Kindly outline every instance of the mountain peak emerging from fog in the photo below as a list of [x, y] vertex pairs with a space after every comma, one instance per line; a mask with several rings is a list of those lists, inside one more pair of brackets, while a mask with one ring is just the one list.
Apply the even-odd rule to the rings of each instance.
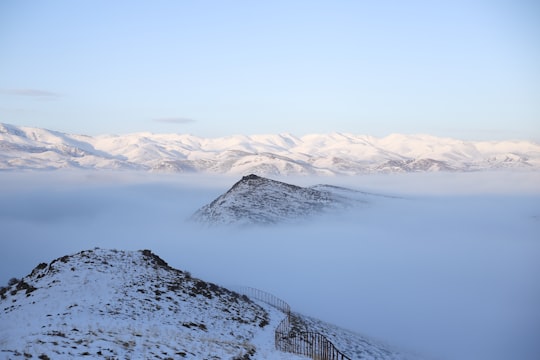
[[540, 169], [540, 144], [528, 141], [464, 141], [427, 135], [406, 135], [394, 134], [383, 138], [361, 135], [335, 133], [329, 134], [314, 134], [297, 137], [287, 134], [275, 135], [240, 135], [217, 138], [205, 138], [184, 134], [161, 134], [141, 133], [122, 135], [103, 135], [95, 137], [69, 134], [37, 128], [0, 124], [0, 169], [49, 169], [72, 168], [95, 169], [126, 169], [150, 171], [185, 172], [201, 172], [227, 174], [257, 173], [264, 175], [345, 175], [398, 172], [470, 171], [501, 168]]
[[[294, 221], [316, 215], [325, 211], [341, 209], [358, 201], [358, 192], [342, 188], [328, 186], [302, 187], [251, 174], [243, 177], [227, 191], [209, 204], [204, 206], [193, 215], [192, 219], [198, 222], [212, 225], [225, 224], [238, 224], [242, 225], [253, 224], [260, 225]], [[356, 197], [347, 198], [344, 193], [354, 194]]]

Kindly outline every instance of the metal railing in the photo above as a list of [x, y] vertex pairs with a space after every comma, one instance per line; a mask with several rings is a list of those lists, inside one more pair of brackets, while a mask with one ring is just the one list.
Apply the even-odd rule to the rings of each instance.
[[255, 288], [249, 287], [244, 287], [236, 289], [238, 292], [247, 296], [264, 302], [276, 308], [284, 313], [289, 316], [291, 312], [290, 305], [283, 300], [269, 293]]
[[317, 332], [305, 331], [298, 331], [292, 324], [292, 317], [290, 307], [287, 303], [271, 294], [264, 291], [249, 287], [239, 288], [239, 292], [247, 296], [264, 302], [278, 309], [287, 315], [280, 323], [275, 330], [275, 345], [277, 350], [307, 356], [317, 360], [353, 360], [336, 348], [334, 344], [330, 341], [324, 335]]

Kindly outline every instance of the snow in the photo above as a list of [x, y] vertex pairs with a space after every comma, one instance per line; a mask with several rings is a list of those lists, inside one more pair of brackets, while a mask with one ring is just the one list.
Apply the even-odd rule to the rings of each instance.
[[[97, 248], [61, 257], [49, 263], [41, 263], [28, 275], [3, 290], [0, 302], [2, 318], [0, 333], [0, 355], [9, 358], [45, 357], [63, 359], [78, 357], [95, 358], [202, 358], [223, 359], [242, 358], [247, 355], [259, 359], [303, 359], [304, 357], [278, 351], [274, 347], [274, 331], [286, 314], [261, 301], [252, 302], [226, 289], [192, 278], [190, 274], [172, 268], [150, 251], [129, 251], [107, 250]], [[366, 338], [315, 319], [294, 314], [307, 329], [326, 334], [347, 353], [371, 360], [388, 359], [406, 359], [406, 357]]]
[[391, 346], [361, 335], [327, 323], [314, 318], [299, 314], [295, 314], [302, 322], [304, 327], [310, 331], [319, 333], [323, 335], [337, 347], [341, 351], [349, 356], [353, 359], [365, 359], [373, 360], [384, 359], [403, 360], [407, 359], [412, 360], [419, 360], [423, 357], [419, 355], [415, 355], [411, 352], [406, 354], [402, 353]]
[[[174, 267], [189, 271], [196, 277], [222, 285], [239, 284], [260, 288], [286, 300], [296, 311], [351, 330], [367, 339], [381, 339], [380, 343], [422, 354], [421, 358], [468, 359], [537, 359], [540, 352], [537, 336], [540, 331], [540, 280], [540, 241], [540, 172], [515, 171], [377, 175], [325, 178], [302, 177], [278, 179], [305, 187], [323, 183], [350, 188], [369, 194], [367, 204], [338, 215], [329, 214], [299, 224], [268, 227], [205, 229], [186, 221], [194, 211], [226, 191], [240, 177], [85, 171], [27, 172], [1, 172], [0, 181], [0, 220], [2, 246], [0, 266], [0, 283], [5, 284], [12, 277], [23, 277], [39, 263], [94, 247], [134, 250], [149, 248]], [[111, 334], [100, 337], [104, 347], [111, 348], [118, 333], [106, 318], [86, 331], [112, 326]], [[78, 294], [69, 295], [55, 314], [63, 314], [70, 298], [83, 302]], [[175, 336], [138, 325], [147, 334], [156, 333], [166, 340]], [[271, 333], [254, 334], [250, 343], [267, 338], [273, 337]], [[65, 341], [61, 336], [43, 335], [44, 341]], [[23, 324], [33, 324], [44, 317], [25, 317]], [[2, 312], [0, 329], [8, 324]], [[58, 332], [70, 330], [55, 322]], [[173, 345], [163, 345], [167, 352], [174, 350]], [[97, 286], [107, 297], [114, 296]], [[7, 338], [2, 331], [0, 345]], [[9, 327], [15, 332], [24, 329]]]
[[358, 197], [359, 193], [342, 188], [328, 187], [323, 186], [306, 188], [261, 177], [251, 174], [242, 178], [225, 193], [195, 212], [191, 219], [210, 226], [221, 225], [266, 225], [287, 222], [301, 221], [305, 219], [325, 212], [339, 209], [343, 210], [350, 205], [358, 204], [363, 200]]
[[29, 291], [12, 286], [0, 302], [2, 309], [2, 327], [0, 331], [0, 356], [8, 358], [23, 358], [46, 355], [50, 358], [67, 359], [76, 357], [99, 358], [107, 357], [122, 358], [200, 358], [228, 359], [254, 352], [258, 358], [287, 359], [296, 358], [273, 350], [273, 330], [282, 316], [273, 309], [269, 312], [259, 305], [246, 301], [238, 295], [195, 279], [183, 272], [169, 268], [157, 262], [149, 253], [94, 249], [63, 257], [37, 268], [22, 280], [31, 287]]
[[464, 171], [482, 170], [498, 168], [514, 168], [538, 170], [540, 166], [540, 144], [528, 141], [516, 141], [478, 142], [436, 137], [428, 135], [413, 135], [393, 134], [383, 138], [360, 135], [336, 133], [328, 134], [312, 134], [296, 137], [290, 134], [238, 135], [207, 139], [185, 134], [162, 134], [140, 133], [121, 135], [102, 135], [94, 137], [68, 134], [43, 129], [0, 124], [0, 169], [52, 169], [73, 168], [96, 169], [136, 169], [149, 171], [200, 172], [243, 175], [247, 173], [256, 173], [260, 175], [352, 175], [383, 172]]

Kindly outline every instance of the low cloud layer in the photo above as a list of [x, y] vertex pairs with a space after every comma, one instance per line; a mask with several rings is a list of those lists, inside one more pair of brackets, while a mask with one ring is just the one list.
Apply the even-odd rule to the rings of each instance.
[[[221, 177], [137, 175], [131, 177], [125, 172], [107, 175], [96, 172], [28, 174], [5, 173], [0, 179], [0, 226], [2, 230], [2, 254], [0, 260], [0, 283], [5, 284], [10, 277], [27, 275], [38, 263], [94, 247], [125, 249], [151, 249], [174, 267], [190, 271], [195, 276], [224, 285], [246, 285], [268, 291], [286, 300], [296, 310], [375, 338], [438, 358], [453, 359], [535, 359], [540, 352], [535, 334], [540, 333], [540, 280], [540, 241], [540, 191], [511, 194], [512, 183], [496, 180], [509, 188], [475, 194], [447, 189], [441, 176], [359, 177], [335, 180], [338, 184], [381, 193], [400, 193], [398, 198], [377, 197], [361, 207], [343, 214], [292, 226], [238, 229], [234, 228], [207, 229], [185, 221], [193, 212], [225, 191], [236, 179]], [[455, 174], [453, 183], [474, 188], [478, 178]], [[307, 185], [319, 183], [321, 179], [303, 178], [296, 183]]]

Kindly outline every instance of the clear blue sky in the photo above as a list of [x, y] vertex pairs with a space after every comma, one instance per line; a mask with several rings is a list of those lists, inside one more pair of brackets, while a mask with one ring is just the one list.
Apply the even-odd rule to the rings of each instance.
[[189, 133], [201, 136], [289, 132], [298, 135], [309, 133], [344, 132], [382, 136], [392, 133], [425, 133], [469, 139], [540, 139], [540, 2], [532, 0], [436, 1], [293, 1], [203, 1], [134, 1], [53, 1], [1, 0], [0, 5], [0, 122], [41, 127], [83, 134], [124, 133], [140, 131]]

